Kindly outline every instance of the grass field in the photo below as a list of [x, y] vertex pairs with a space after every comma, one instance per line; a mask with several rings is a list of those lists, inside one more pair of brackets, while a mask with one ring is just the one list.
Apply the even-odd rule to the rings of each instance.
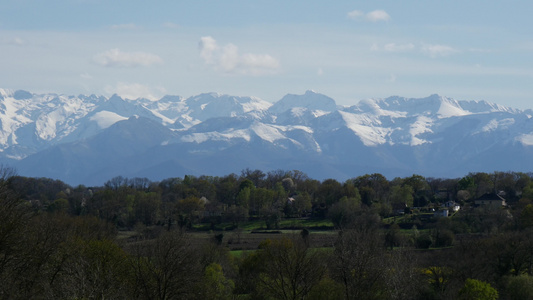
[[[333, 230], [334, 228], [333, 223], [329, 220], [305, 218], [290, 218], [288, 219], [284, 219], [279, 222], [279, 228], [273, 229], [274, 230], [290, 230], [288, 229], [300, 230], [305, 228], [309, 230]], [[208, 223], [201, 223], [193, 226], [194, 230], [205, 231], [213, 230], [216, 231], [230, 231], [235, 228], [234, 224], [227, 222], [222, 222], [224, 223], [217, 224], [213, 227]], [[266, 230], [267, 228], [264, 220], [253, 220], [244, 222], [238, 224], [238, 228], [245, 231], [262, 230]]]
[[[208, 238], [213, 238], [215, 234], [223, 234], [223, 244], [233, 251], [240, 251], [255, 250], [261, 242], [267, 239], [278, 239], [285, 236], [295, 235], [299, 235], [302, 229], [307, 228], [310, 232], [310, 243], [312, 247], [327, 247], [331, 246], [337, 233], [331, 221], [305, 218], [292, 218], [290, 219], [284, 219], [280, 221], [278, 228], [267, 230], [265, 221], [261, 220], [255, 220], [244, 222], [239, 224], [238, 228], [234, 228], [233, 224], [229, 223], [223, 223], [216, 226], [214, 230], [206, 230], [211, 224], [200, 224], [194, 228], [200, 231], [192, 233], [195, 237], [203, 239]], [[235, 256], [240, 256], [242, 252], [232, 252]]]
[[[234, 257], [239, 258], [246, 254], [257, 250], [261, 242], [268, 239], [274, 240], [286, 237], [291, 238], [299, 238], [303, 229], [309, 230], [309, 247], [316, 249], [332, 249], [334, 243], [338, 236], [338, 230], [335, 229], [331, 221], [322, 219], [302, 218], [289, 218], [281, 220], [278, 224], [277, 228], [271, 229], [267, 229], [266, 224], [264, 220], [253, 220], [239, 223], [237, 227], [229, 222], [221, 223], [214, 225], [207, 223], [195, 224], [188, 232], [193, 244], [201, 245], [207, 243], [220, 243], [229, 249]], [[404, 222], [409, 224], [413, 222], [421, 216], [425, 218], [426, 214], [418, 215], [404, 215], [384, 219], [382, 223], [386, 226], [381, 230], [386, 231], [391, 224]], [[117, 238], [126, 243], [134, 241], [136, 236], [139, 234], [135, 229], [128, 231], [119, 231]], [[156, 233], [166, 228], [155, 226], [150, 227], [144, 227], [145, 233], [143, 233], [144, 237], [150, 238], [150, 232]], [[414, 233], [414, 227], [405, 228], [400, 228], [400, 232], [404, 239], [409, 239]], [[422, 227], [417, 229], [419, 234], [430, 230]]]

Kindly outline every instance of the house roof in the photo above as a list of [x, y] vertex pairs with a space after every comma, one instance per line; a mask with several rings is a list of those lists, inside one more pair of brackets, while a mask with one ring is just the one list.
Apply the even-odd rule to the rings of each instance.
[[505, 199], [499, 195], [493, 192], [494, 193], [487, 193], [476, 199], [474, 200], [477, 201], [505, 201]]

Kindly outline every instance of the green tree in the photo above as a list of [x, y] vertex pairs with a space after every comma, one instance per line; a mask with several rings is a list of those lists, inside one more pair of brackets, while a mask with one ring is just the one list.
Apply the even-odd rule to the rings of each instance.
[[205, 268], [204, 273], [202, 280], [200, 293], [201, 293], [203, 299], [218, 299], [216, 300], [232, 299], [232, 293], [235, 286], [233, 281], [226, 278], [220, 265], [216, 263], [212, 263]]
[[404, 185], [408, 185], [412, 187], [415, 194], [421, 191], [428, 190], [429, 190], [429, 186], [424, 176], [413, 174], [412, 176], [404, 179]]
[[473, 180], [475, 183], [476, 188], [476, 192], [471, 195], [476, 198], [481, 196], [485, 194], [486, 193], [494, 192], [495, 188], [493, 178], [489, 174], [482, 172], [478, 172], [480, 173], [470, 173], [468, 176], [473, 178]]
[[217, 199], [221, 202], [225, 204], [230, 205], [234, 204], [236, 194], [237, 194], [239, 186], [238, 187], [238, 182], [237, 178], [235, 174], [232, 174], [221, 178], [215, 182]]
[[243, 187], [239, 192], [236, 197], [236, 205], [247, 209], [249, 208], [249, 204], [251, 192], [251, 188], [249, 187]]
[[246, 179], [242, 181], [241, 182], [239, 185], [239, 191], [243, 191], [242, 190], [247, 188], [251, 190], [251, 189], [255, 188], [255, 187], [254, 183], [250, 180], [248, 179]]
[[533, 182], [530, 183], [524, 187], [522, 195], [523, 200], [524, 199], [533, 200]]
[[260, 170], [252, 170], [248, 168], [241, 171], [241, 178], [245, 178], [252, 181], [253, 185], [259, 188], [262, 184], [266, 175], [265, 173]]
[[511, 172], [494, 172], [492, 175], [494, 182], [494, 191], [498, 192], [503, 191], [507, 200], [518, 200], [517, 197], [516, 181], [515, 174]]
[[197, 191], [199, 198], [204, 197], [211, 201], [215, 200], [216, 198], [216, 188], [214, 184], [214, 178], [207, 176], [201, 176], [192, 182], [191, 186]]
[[293, 205], [296, 212], [298, 214], [301, 216], [311, 211], [312, 207], [312, 204], [310, 195], [305, 192], [304, 192], [295, 196], [292, 205]]
[[249, 299], [266, 299], [267, 295], [262, 291], [259, 277], [265, 272], [266, 263], [262, 251], [254, 251], [252, 252], [244, 253], [238, 269], [238, 275], [235, 283], [235, 293], [240, 295], [245, 294], [249, 295]]
[[251, 192], [250, 199], [250, 215], [258, 215], [262, 212], [267, 210], [271, 207], [274, 202], [275, 193], [271, 190], [264, 188], [256, 188]]
[[404, 204], [408, 207], [411, 207], [413, 204], [413, 188], [409, 185], [396, 185], [391, 188], [391, 203], [396, 204]]
[[457, 186], [459, 190], [467, 190], [469, 191], [477, 189], [474, 181], [474, 178], [470, 176], [465, 176], [458, 181]]
[[332, 207], [330, 206], [339, 201], [342, 197], [342, 185], [337, 181], [333, 179], [327, 179], [322, 182], [316, 194], [316, 198], [319, 203], [325, 203], [327, 207]]
[[231, 205], [226, 211], [224, 215], [224, 220], [232, 222], [232, 224], [234, 228], [238, 228], [240, 223], [245, 222], [248, 218], [249, 217], [247, 208], [235, 205]]
[[345, 228], [355, 221], [357, 217], [361, 212], [361, 198], [349, 198], [344, 196], [336, 203], [330, 208], [328, 212], [328, 216], [337, 228]]
[[402, 242], [402, 236], [401, 234], [399, 225], [396, 223], [392, 223], [394, 224], [391, 224], [385, 235], [385, 242], [388, 247], [390, 247], [390, 251], [391, 249], [392, 251], [395, 246], [400, 246]]
[[488, 283], [474, 279], [469, 279], [465, 280], [465, 284], [460, 290], [458, 295], [458, 299], [471, 300], [494, 300], [498, 299], [498, 293], [496, 289], [495, 289]]
[[67, 213], [69, 210], [69, 203], [67, 199], [65, 198], [59, 198], [55, 200], [54, 201], [54, 202], [48, 206], [48, 211], [50, 212]]
[[376, 193], [373, 188], [372, 188], [368, 186], [363, 186], [359, 188], [359, 190], [361, 197], [362, 203], [369, 207], [371, 207], [374, 202], [377, 202], [377, 198]]
[[511, 276], [507, 278], [507, 283], [505, 288], [505, 292], [510, 300], [533, 300], [533, 277], [527, 274], [523, 274], [518, 276]]
[[522, 228], [527, 228], [533, 226], [533, 204], [527, 204], [521, 212], [519, 221]]
[[[357, 188], [361, 191], [365, 187], [372, 189], [374, 198], [372, 200], [377, 202], [381, 202], [385, 201], [386, 196], [389, 191], [389, 187], [390, 183], [384, 176], [378, 173], [368, 174], [356, 178], [351, 180]], [[368, 205], [366, 201], [363, 196], [363, 202]]]
[[191, 196], [184, 199], [178, 200], [176, 207], [178, 214], [178, 222], [182, 228], [184, 226], [190, 227], [194, 223], [198, 221], [202, 211], [204, 210], [205, 203], [199, 198], [194, 196]]
[[335, 281], [328, 277], [324, 277], [312, 288], [307, 298], [305, 299], [312, 300], [335, 300], [342, 299], [344, 295], [342, 294], [343, 287], [341, 283]]

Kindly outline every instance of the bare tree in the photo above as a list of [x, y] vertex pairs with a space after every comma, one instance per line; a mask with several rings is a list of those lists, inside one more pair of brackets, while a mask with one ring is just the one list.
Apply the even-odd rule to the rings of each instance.
[[201, 276], [201, 269], [196, 252], [188, 236], [184, 231], [177, 230], [162, 233], [159, 237], [154, 240], [142, 240], [133, 245], [131, 250], [133, 257], [131, 263], [134, 270], [137, 292], [141, 298], [148, 299], [168, 299], [193, 298], [195, 294], [195, 288]]
[[265, 263], [264, 267], [264, 271], [259, 277], [262, 286], [268, 294], [272, 295], [275, 299], [304, 299], [314, 285], [320, 281], [325, 272], [324, 260], [317, 251], [312, 251], [301, 237], [296, 236], [291, 239], [285, 238], [269, 241], [263, 243], [263, 249], [261, 254]]
[[383, 244], [383, 240], [378, 231], [371, 228], [360, 228], [341, 231], [338, 239], [335, 244], [334, 257], [332, 267], [332, 276], [338, 281], [343, 283], [345, 299], [375, 299], [379, 298], [380, 291], [384, 290], [385, 269], [384, 258], [385, 250]]

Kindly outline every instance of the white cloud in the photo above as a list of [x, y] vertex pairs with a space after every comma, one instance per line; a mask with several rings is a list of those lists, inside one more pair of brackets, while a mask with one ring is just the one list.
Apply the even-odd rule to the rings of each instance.
[[415, 46], [415, 45], [411, 43], [404, 44], [388, 43], [390, 44], [386, 44], [383, 49], [388, 52], [405, 52], [414, 50]]
[[365, 14], [365, 13], [359, 10], [354, 10], [352, 11], [347, 13], [348, 18], [355, 20], [364, 19], [368, 21], [374, 22], [385, 21], [389, 21], [391, 18], [389, 14], [383, 10], [375, 10]]
[[228, 44], [222, 48], [218, 62], [220, 66], [226, 72], [230, 73], [234, 71], [238, 67], [240, 58], [238, 52], [238, 47], [232, 44]]
[[416, 46], [414, 44], [410, 43], [400, 44], [392, 43], [388, 43], [383, 46], [379, 46], [378, 44], [374, 43], [370, 48], [371, 51], [375, 51], [396, 52], [410, 52], [414, 50], [415, 50]]
[[112, 24], [111, 29], [116, 30], [133, 30], [140, 29], [140, 27], [132, 23], [127, 23], [129, 24], [119, 24], [113, 25]]
[[110, 94], [116, 94], [123, 98], [127, 99], [131, 99], [144, 98], [154, 101], [159, 99], [166, 91], [163, 87], [151, 88], [149, 86], [137, 83], [130, 83], [120, 82], [115, 86], [106, 86], [105, 91]]
[[117, 49], [111, 49], [104, 52], [98, 54], [93, 57], [93, 62], [99, 65], [107, 67], [129, 67], [148, 66], [161, 63], [164, 61], [158, 56], [150, 53], [140, 52], [124, 52]]
[[200, 55], [206, 64], [210, 64], [214, 63], [214, 53], [218, 51], [220, 49], [219, 48], [216, 42], [212, 37], [208, 36], [206, 37], [202, 37], [199, 44], [200, 50]]
[[318, 76], [322, 76], [323, 74], [323, 69], [322, 68], [318, 68], [317, 73]]
[[366, 18], [370, 21], [374, 22], [383, 21], [389, 21], [390, 19], [390, 15], [386, 12], [383, 10], [375, 10], [371, 12], [370, 11], [367, 15], [366, 13]]
[[353, 10], [355, 11], [348, 12], [348, 14], [347, 14], [350, 19], [358, 19], [365, 15], [364, 14], [363, 12], [358, 10]]
[[248, 67], [254, 69], [268, 69], [277, 68], [279, 67], [279, 63], [276, 59], [269, 55], [265, 54], [254, 54], [248, 53], [243, 55], [242, 56], [242, 62]]
[[210, 65], [216, 70], [231, 74], [239, 74], [252, 75], [256, 76], [275, 73], [280, 67], [279, 61], [275, 58], [267, 54], [254, 54], [250, 53], [240, 54], [237, 46], [230, 43], [222, 47], [219, 46], [214, 38], [207, 36], [201, 38], [199, 43], [200, 55], [206, 65]]
[[433, 58], [441, 56], [448, 56], [455, 53], [459, 52], [459, 51], [449, 46], [436, 44], [432, 44], [432, 45], [428, 44], [424, 44], [422, 47], [422, 52], [427, 55]]

